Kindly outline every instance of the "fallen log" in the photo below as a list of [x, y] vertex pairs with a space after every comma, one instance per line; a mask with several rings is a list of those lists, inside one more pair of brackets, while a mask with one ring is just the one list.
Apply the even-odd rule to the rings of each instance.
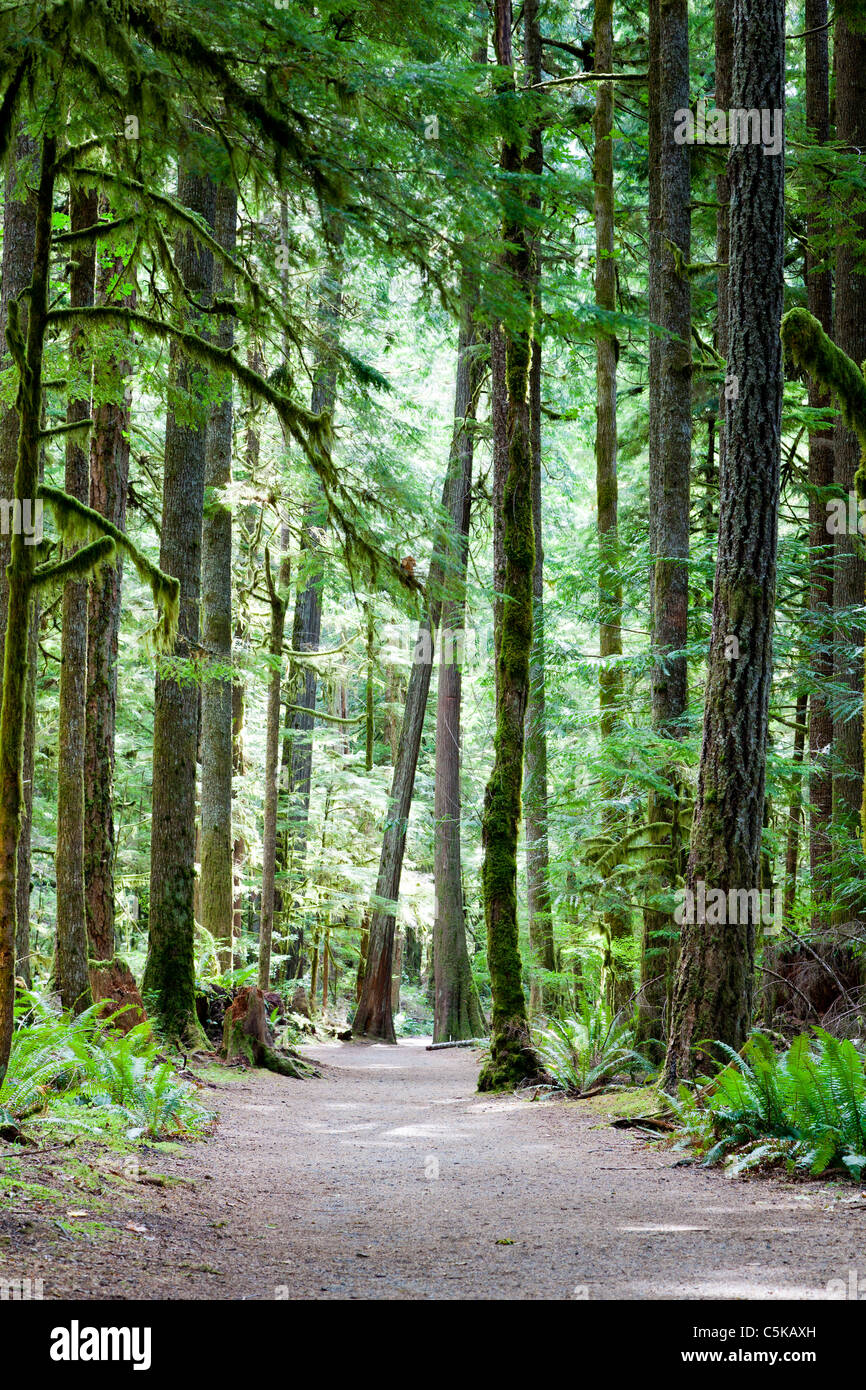
[[475, 1047], [487, 1046], [489, 1042], [488, 1038], [477, 1038], [473, 1039], [441, 1042], [427, 1045], [425, 1050], [436, 1050], [452, 1048]]

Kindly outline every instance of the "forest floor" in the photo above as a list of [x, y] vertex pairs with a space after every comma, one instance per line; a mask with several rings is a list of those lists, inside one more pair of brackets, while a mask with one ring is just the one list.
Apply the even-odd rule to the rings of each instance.
[[203, 1071], [211, 1087], [201, 1094], [221, 1116], [213, 1138], [195, 1143], [153, 1146], [141, 1155], [138, 1182], [120, 1176], [121, 1155], [96, 1160], [90, 1146], [2, 1153], [6, 1185], [0, 1184], [0, 1277], [42, 1278], [45, 1298], [98, 1299], [449, 1298], [824, 1299], [830, 1279], [847, 1282], [851, 1268], [866, 1273], [866, 1194], [855, 1184], [804, 1183], [762, 1178], [730, 1181], [719, 1171], [681, 1165], [681, 1154], [609, 1126], [611, 1099], [568, 1102], [477, 1094], [478, 1058], [471, 1050], [425, 1051], [426, 1038], [412, 1038], [394, 1047], [369, 1044], [319, 1044], [303, 1049], [323, 1070], [320, 1078], [303, 1082], [212, 1066]]

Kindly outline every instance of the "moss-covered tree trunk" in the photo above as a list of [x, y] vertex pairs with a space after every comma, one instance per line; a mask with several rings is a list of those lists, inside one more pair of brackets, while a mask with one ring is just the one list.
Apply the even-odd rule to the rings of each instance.
[[[27, 544], [19, 526], [11, 537], [3, 674], [2, 709], [0, 713], [0, 1084], [7, 1070], [12, 1039], [15, 984], [16, 913], [16, 872], [22, 798], [22, 760], [34, 547]], [[35, 504], [39, 475], [40, 433], [42, 398], [43, 346], [48, 305], [51, 252], [50, 238], [55, 177], [56, 139], [48, 134], [42, 141], [26, 340], [22, 337], [16, 302], [7, 304], [7, 339], [20, 374], [16, 403], [20, 431], [12, 497]]]
[[[833, 673], [832, 635], [829, 622], [833, 604], [833, 543], [827, 532], [826, 502], [835, 476], [833, 428], [809, 433], [810, 598], [815, 686], [810, 695], [809, 720], [809, 804], [811, 888], [814, 906], [813, 927], [826, 925], [831, 859], [833, 721], [828, 699]], [[825, 144], [830, 138], [829, 74], [827, 0], [805, 0], [805, 61], [806, 117], [811, 139]], [[805, 273], [808, 308], [829, 335], [832, 331], [832, 273], [815, 244], [827, 232], [825, 206], [816, 198], [808, 210]], [[830, 399], [823, 387], [810, 383], [809, 404], [812, 408], [827, 408]]]
[[[118, 649], [124, 556], [119, 552], [114, 566], [106, 566], [91, 577], [88, 595], [86, 716], [84, 766], [84, 866], [85, 902], [90, 954], [90, 981], [94, 1000], [110, 1000], [117, 1006], [133, 1005], [117, 1020], [120, 1028], [135, 1026], [145, 1015], [132, 970], [115, 952], [115, 852], [114, 786]], [[121, 531], [125, 528], [130, 455], [131, 342], [106, 364], [114, 380], [114, 399], [95, 406], [90, 461], [90, 506]], [[129, 282], [121, 256], [105, 256], [97, 270], [97, 303], [105, 303], [119, 280]], [[120, 301], [134, 309], [137, 295], [133, 285]], [[103, 216], [108, 210], [107, 202], [102, 205]]]
[[[233, 923], [232, 796], [232, 679], [228, 673], [232, 660], [232, 508], [218, 494], [232, 482], [232, 381], [228, 374], [221, 385], [222, 397], [212, 405], [208, 426], [205, 484], [207, 490], [202, 539], [202, 641], [208, 664], [219, 668], [221, 675], [204, 671], [201, 712], [201, 924], [216, 940], [222, 970], [231, 968]], [[215, 240], [229, 253], [234, 255], [237, 223], [237, 194], [233, 188], [218, 184], [215, 202]], [[229, 298], [233, 288], [218, 261], [214, 266], [213, 297]], [[215, 339], [219, 347], [232, 348], [234, 335], [231, 317], [221, 318]]]
[[[602, 745], [613, 737], [621, 718], [623, 686], [620, 658], [622, 654], [622, 587], [618, 532], [618, 508], [616, 382], [618, 345], [609, 327], [596, 339], [596, 480], [599, 553], [599, 723]], [[598, 307], [608, 313], [616, 309], [616, 269], [614, 235], [613, 131], [614, 91], [612, 82], [597, 82], [594, 119], [594, 207], [596, 242], [595, 296]], [[603, 915], [603, 971], [605, 992], [610, 1008], [616, 1012], [627, 1005], [632, 989], [629, 966], [621, 951], [631, 934], [631, 916], [627, 908], [608, 905]], [[593, 30], [594, 64], [596, 71], [613, 71], [613, 0], [596, 0]], [[607, 779], [603, 790], [605, 835], [615, 837], [625, 829], [621, 816], [614, 806], [619, 794], [619, 783]]]
[[[8, 305], [29, 285], [32, 273], [36, 217], [35, 185], [38, 180], [38, 144], [22, 127], [11, 147], [6, 166], [3, 229], [2, 273], [0, 277], [0, 358], [4, 367], [10, 365], [5, 335]], [[22, 823], [18, 851], [16, 972], [29, 988], [32, 981], [30, 959], [29, 920], [31, 863], [30, 859], [35, 721], [35, 654], [38, 637], [38, 598], [34, 596], [31, 617], [24, 747]], [[0, 493], [5, 499], [13, 496], [19, 429], [18, 413], [14, 406], [0, 408]], [[5, 635], [8, 592], [7, 569], [11, 552], [11, 537], [3, 531], [0, 535], [0, 645]], [[22, 326], [27, 327], [27, 298], [21, 300], [20, 311]]]
[[[84, 758], [86, 711], [88, 578], [68, 578], [63, 588], [61, 660], [58, 721], [58, 755], [56, 881], [57, 948], [54, 979], [64, 1008], [76, 1013], [91, 1004], [84, 878]], [[69, 369], [73, 394], [67, 409], [67, 424], [90, 419], [92, 360], [80, 329], [73, 325], [69, 341]], [[70, 307], [93, 306], [95, 286], [95, 242], [87, 241], [74, 244], [70, 276]], [[73, 436], [66, 442], [65, 493], [80, 502], [89, 504], [89, 448], [86, 441]], [[74, 233], [94, 225], [97, 219], [97, 194], [72, 183], [70, 190], [70, 230]], [[64, 547], [64, 555], [76, 547]]]
[[[659, 170], [657, 185], [659, 232], [651, 273], [657, 280], [653, 297], [663, 331], [658, 344], [657, 378], [650, 396], [650, 411], [653, 416], [650, 495], [654, 518], [652, 542], [652, 625], [654, 656], [652, 675], [652, 718], [655, 731], [671, 741], [680, 738], [687, 701], [687, 672], [684, 651], [687, 644], [691, 437], [691, 300], [689, 279], [684, 269], [690, 258], [690, 148], [671, 139], [676, 112], [689, 106], [689, 48], [687, 0], [673, 0], [658, 7], [658, 102], [654, 116], [658, 120]], [[652, 907], [644, 912], [638, 1030], [641, 1041], [660, 1038], [668, 1005], [676, 959], [675, 926], [669, 914]], [[677, 791], [681, 779], [673, 759], [659, 770], [671, 792], [651, 791], [648, 800], [648, 818], [656, 865], [663, 866], [652, 884], [655, 892], [669, 891], [683, 870], [679, 849]]]
[[[497, 661], [496, 720], [493, 767], [485, 794], [482, 828], [483, 861], [482, 883], [493, 1006], [489, 1057], [480, 1071], [478, 1086], [482, 1090], [507, 1089], [540, 1071], [530, 1040], [523, 989], [517, 913], [517, 844], [521, 810], [525, 725], [532, 632], [532, 588], [535, 556], [532, 508], [532, 453], [530, 428], [529, 379], [532, 344], [532, 263], [526, 223], [507, 214], [504, 222], [505, 262], [518, 298], [522, 298], [523, 322], [506, 325], [507, 463], [500, 518], [505, 569]], [[495, 51], [500, 67], [513, 68], [511, 0], [498, 0], [495, 9]], [[508, 138], [503, 141], [501, 166], [506, 176], [514, 176], [523, 166], [519, 147]], [[507, 101], [514, 83], [501, 89], [500, 98]]]
[[[542, 973], [555, 970], [552, 909], [549, 872], [547, 738], [545, 695], [544, 564], [542, 525], [542, 344], [538, 337], [533, 340], [529, 388], [532, 461], [532, 501], [535, 553], [533, 576], [533, 634], [526, 719], [523, 799], [526, 859], [528, 927], [533, 961], [530, 988], [530, 1014], [540, 1012], [546, 1000]], [[543, 80], [542, 47], [538, 0], [528, 0], [524, 11], [525, 57], [528, 83], [537, 84]], [[541, 124], [532, 128], [525, 166], [539, 180], [544, 171], [544, 148]], [[541, 274], [540, 235], [536, 232], [532, 245], [532, 278], [535, 321], [541, 319]], [[529, 197], [530, 206], [537, 214], [541, 208], [541, 195], [534, 190]]]
[[453, 490], [449, 505], [452, 518], [456, 521], [442, 613], [443, 642], [440, 652], [437, 700], [434, 811], [434, 856], [435, 912], [433, 929], [434, 993], [434, 1041], [480, 1037], [487, 1029], [472, 975], [466, 943], [461, 857], [461, 716], [463, 636], [474, 442], [473, 427], [482, 372], [478, 359], [478, 335], [474, 320], [476, 296], [467, 278], [462, 293], [454, 412], [455, 420], [450, 468]]
[[[194, 907], [198, 691], [195, 683], [159, 672], [155, 684], [149, 950], [142, 991], [148, 1010], [156, 1017], [167, 1036], [193, 1043], [204, 1042], [196, 1017], [194, 985]], [[174, 657], [190, 661], [198, 643], [207, 418], [201, 395], [204, 385], [202, 367], [193, 367], [180, 350], [172, 347], [172, 389], [189, 397], [183, 417], [170, 408], [166, 423], [160, 568], [180, 581], [180, 612]], [[212, 283], [212, 254], [189, 233], [178, 236], [174, 259], [193, 300], [208, 302]], [[215, 211], [214, 183], [181, 163], [178, 175], [178, 200], [213, 227]]]
[[[775, 595], [782, 394], [780, 326], [783, 290], [784, 156], [768, 154], [760, 145], [737, 145], [728, 156], [731, 187], [728, 372], [738, 388], [727, 404], [727, 442], [720, 482], [719, 546], [714, 588], [712, 631], [705, 696], [704, 730], [687, 881], [692, 892], [700, 882], [727, 895], [730, 890], [760, 891], [760, 861]], [[668, 1086], [693, 1073], [698, 1045], [707, 1038], [740, 1049], [751, 1025], [754, 981], [755, 922], [685, 922], [675, 986], [671, 1028], [664, 1072]], [[784, 5], [782, 0], [735, 0], [732, 106], [784, 111]], [[722, 916], [753, 917], [740, 911]]]
[[[851, 697], [836, 701], [833, 735], [833, 815], [839, 831], [840, 851], [844, 859], [838, 879], [846, 881], [845, 900], [840, 906], [841, 920], [866, 919], [866, 865], [860, 852], [860, 810], [864, 784], [863, 721], [862, 702], [864, 625], [848, 616], [836, 631], [834, 685], [847, 687]], [[866, 23], [858, 0], [844, 0], [837, 5], [834, 31], [836, 140], [850, 152], [866, 148]], [[866, 212], [853, 213], [848, 200], [840, 208], [841, 222], [836, 249], [834, 338], [838, 347], [856, 364], [866, 359], [866, 285], [861, 246], [866, 237]], [[861, 539], [846, 528], [835, 536], [834, 610], [850, 612], [863, 603], [866, 570]], [[835, 433], [834, 485], [846, 497], [853, 488], [860, 457], [858, 441], [844, 420], [838, 420]]]
[[270, 966], [274, 920], [277, 831], [278, 777], [282, 666], [286, 605], [283, 593], [278, 591], [272, 580], [269, 554], [266, 549], [266, 574], [271, 610], [269, 650], [270, 664], [266, 724], [266, 744], [264, 778], [264, 815], [262, 857], [262, 885], [258, 982], [260, 990], [268, 990], [270, 986]]

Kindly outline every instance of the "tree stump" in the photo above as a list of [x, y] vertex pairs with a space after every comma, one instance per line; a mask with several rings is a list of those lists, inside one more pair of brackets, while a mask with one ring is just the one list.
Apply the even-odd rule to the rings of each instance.
[[241, 989], [225, 1014], [223, 1025], [223, 1055], [227, 1061], [239, 1060], [252, 1067], [261, 1067], [283, 1075], [298, 1078], [316, 1075], [316, 1070], [295, 1055], [275, 1049], [267, 1018], [264, 994], [259, 987], [250, 986]]
[[116, 956], [105, 961], [89, 960], [90, 985], [94, 1001], [102, 1004], [98, 1015], [104, 1019], [119, 1010], [124, 1010], [114, 1020], [112, 1025], [124, 1034], [140, 1023], [146, 1021], [146, 1014], [140, 993], [133, 974], [127, 962]]

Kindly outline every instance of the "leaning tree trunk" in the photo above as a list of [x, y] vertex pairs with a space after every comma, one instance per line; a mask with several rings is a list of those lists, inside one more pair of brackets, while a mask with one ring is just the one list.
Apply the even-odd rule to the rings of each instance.
[[[844, 876], [847, 882], [842, 911], [843, 919], [866, 918], [866, 867], [858, 847], [864, 775], [862, 692], [864, 675], [863, 651], [864, 625], [847, 620], [837, 633], [834, 684], [848, 688], [851, 697], [840, 702], [833, 730], [833, 813], [842, 843], [840, 852], [845, 855]], [[846, 0], [837, 6], [834, 49], [836, 73], [836, 140], [848, 150], [862, 150], [866, 144], [866, 37], [853, 0]], [[863, 271], [861, 246], [866, 238], [866, 212], [853, 216], [846, 205], [837, 245], [835, 284], [835, 343], [858, 365], [866, 358], [866, 275]], [[837, 612], [862, 606], [866, 573], [861, 538], [845, 529], [835, 536], [834, 607]], [[834, 483], [845, 497], [853, 489], [860, 455], [857, 439], [842, 419], [836, 425]]]
[[[84, 879], [84, 760], [86, 712], [88, 582], [83, 576], [68, 579], [63, 588], [58, 753], [56, 877], [57, 949], [54, 978], [64, 1008], [77, 1014], [91, 1003]], [[90, 419], [92, 362], [80, 329], [73, 327], [68, 345], [73, 394], [66, 411], [69, 425]], [[95, 285], [95, 241], [84, 241], [75, 246], [70, 277], [70, 307], [93, 306]], [[74, 435], [66, 444], [65, 492], [79, 502], [89, 504], [89, 447]], [[95, 225], [99, 203], [96, 193], [72, 183], [70, 189], [70, 230], [74, 233]]]
[[[10, 366], [6, 344], [7, 305], [26, 289], [32, 276], [36, 218], [36, 195], [30, 191], [21, 198], [22, 184], [29, 190], [38, 176], [38, 146], [22, 128], [13, 144], [7, 159], [3, 224], [2, 275], [0, 279], [0, 349], [3, 367]], [[16, 971], [27, 987], [31, 986], [29, 915], [30, 897], [30, 863], [35, 727], [35, 659], [39, 625], [35, 610], [30, 617], [30, 657], [28, 665], [23, 781], [22, 823], [18, 850]], [[13, 407], [0, 409], [0, 495], [5, 498], [13, 497], [19, 430], [18, 411]], [[3, 530], [0, 534], [0, 644], [5, 636], [8, 590], [7, 569], [11, 552], [10, 536]], [[21, 301], [21, 323], [26, 332], [27, 298]]]
[[[521, 811], [525, 722], [531, 649], [534, 555], [529, 378], [533, 336], [532, 313], [531, 255], [526, 224], [509, 213], [504, 220], [505, 265], [527, 314], [523, 326], [505, 325], [507, 406], [506, 431], [508, 454], [501, 513], [494, 523], [502, 527], [502, 551], [505, 566], [500, 634], [497, 646], [496, 720], [493, 767], [486, 790], [482, 823], [482, 887], [487, 933], [488, 959], [493, 1000], [490, 1052], [477, 1080], [480, 1090], [508, 1089], [539, 1072], [539, 1064], [531, 1046], [522, 981], [522, 966], [518, 941], [517, 898], [517, 842]], [[512, 0], [497, 0], [495, 11], [495, 47], [498, 65], [512, 70], [508, 91], [513, 89]], [[507, 137], [502, 146], [501, 166], [506, 176], [515, 176], [521, 169], [520, 149]]]
[[[727, 445], [720, 481], [720, 519], [702, 749], [687, 880], [689, 891], [703, 882], [709, 890], [760, 892], [760, 862], [775, 596], [782, 395], [780, 326], [783, 292], [784, 158], [753, 144], [732, 146], [729, 161], [731, 185], [728, 376], [736, 383], [736, 395], [727, 402]], [[698, 1046], [707, 1038], [741, 1049], [751, 1025], [754, 983], [755, 913], [738, 911], [720, 916], [746, 916], [746, 922], [691, 922], [684, 925], [664, 1074], [668, 1087], [693, 1074]], [[732, 105], [741, 109], [784, 110], [784, 0], [735, 0]]]
[[[233, 928], [232, 747], [232, 680], [229, 673], [232, 661], [232, 519], [230, 505], [217, 494], [232, 483], [232, 381], [229, 375], [220, 385], [221, 397], [212, 407], [208, 424], [205, 475], [206, 498], [202, 539], [202, 643], [209, 662], [220, 669], [215, 676], [205, 668], [201, 697], [201, 868], [200, 889], [201, 923], [217, 943], [221, 969], [231, 969]], [[215, 239], [226, 252], [234, 254], [237, 223], [237, 193], [227, 185], [218, 185], [215, 203]], [[231, 296], [232, 286], [218, 262], [214, 264], [213, 297]], [[220, 320], [216, 340], [219, 347], [232, 349], [234, 335], [231, 317]]]
[[[146, 1003], [168, 1036], [196, 1044], [204, 1042], [196, 1017], [194, 981], [194, 905], [198, 692], [195, 684], [158, 673], [155, 687], [149, 953], [142, 988]], [[202, 398], [205, 385], [205, 373], [172, 348], [172, 374], [178, 390], [190, 393], [199, 418], [192, 424], [180, 424], [173, 410], [168, 411], [166, 426], [160, 568], [180, 581], [180, 611], [175, 656], [189, 661], [198, 643], [201, 570], [201, 546], [206, 454], [206, 416]], [[206, 303], [211, 293], [213, 256], [191, 234], [180, 235], [174, 252], [178, 269], [193, 298]], [[181, 164], [178, 176], [178, 200], [213, 227], [215, 211], [215, 186], [210, 180]]]
[[464, 279], [458, 351], [451, 471], [455, 493], [451, 500], [451, 513], [459, 520], [454, 532], [449, 579], [442, 609], [443, 642], [441, 646], [437, 697], [434, 854], [435, 914], [433, 930], [434, 994], [434, 1041], [478, 1037], [487, 1029], [471, 970], [466, 942], [461, 862], [461, 796], [460, 785], [461, 743], [462, 643], [465, 614], [465, 594], [474, 446], [473, 428], [482, 372], [478, 364], [476, 327], [473, 319], [476, 297]]
[[[115, 861], [114, 786], [118, 650], [123, 559], [119, 553], [115, 565], [102, 568], [90, 581], [87, 628], [87, 681], [84, 768], [84, 865], [85, 899], [90, 956], [90, 979], [93, 998], [120, 1007], [131, 1005], [117, 1020], [119, 1028], [128, 1029], [144, 1019], [143, 1006], [132, 971], [115, 953]], [[125, 527], [130, 455], [131, 342], [125, 353], [107, 365], [114, 378], [115, 399], [95, 407], [90, 460], [90, 506], [121, 531]], [[97, 300], [103, 304], [116, 282], [130, 278], [122, 257], [111, 257], [98, 271]], [[133, 288], [120, 301], [134, 309], [137, 295]]]
[[[618, 536], [618, 511], [616, 381], [618, 344], [608, 325], [596, 340], [596, 477], [599, 556], [598, 590], [600, 623], [599, 634], [600, 665], [599, 670], [600, 739], [602, 746], [612, 738], [620, 723], [623, 692], [621, 657], [622, 588]], [[594, 208], [596, 239], [595, 297], [598, 307], [609, 314], [616, 309], [616, 270], [614, 236], [613, 130], [614, 88], [611, 82], [598, 82], [596, 90], [594, 169]], [[621, 906], [608, 906], [603, 915], [603, 969], [607, 1001], [614, 1013], [627, 1006], [632, 990], [628, 965], [621, 952], [631, 933], [630, 912]], [[612, 72], [613, 59], [613, 0], [596, 0], [593, 30], [595, 71]], [[603, 789], [605, 834], [616, 839], [625, 829], [621, 813], [615, 807], [620, 788], [618, 780], [606, 779]]]
[[[652, 675], [652, 717], [654, 730], [666, 739], [679, 740], [687, 704], [687, 667], [684, 653], [687, 642], [691, 440], [691, 325], [690, 284], [685, 268], [690, 258], [690, 161], [688, 145], [677, 145], [670, 137], [677, 111], [689, 105], [688, 9], [686, 0], [658, 5], [658, 111], [660, 155], [658, 185], [660, 240], [652, 273], [658, 277], [657, 298], [660, 328], [656, 390], [650, 394], [650, 410], [653, 415], [650, 494], [655, 515], [653, 541], [652, 625], [654, 656]], [[652, 907], [644, 912], [638, 1033], [642, 1041], [660, 1039], [677, 955], [673, 943], [675, 929], [669, 914]], [[660, 772], [672, 792], [651, 791], [648, 800], [649, 834], [655, 862], [666, 866], [654, 876], [655, 892], [669, 891], [683, 870], [678, 850], [677, 765], [672, 760]]]
[[[5, 1075], [11, 1049], [15, 993], [16, 873], [22, 794], [21, 780], [34, 550], [19, 527], [13, 530], [10, 556], [0, 724], [0, 1085]], [[51, 226], [57, 145], [54, 136], [45, 136], [42, 142], [26, 341], [22, 335], [16, 300], [7, 305], [7, 339], [20, 376], [16, 405], [19, 421], [18, 449], [12, 496], [35, 506], [39, 475], [43, 350], [48, 305], [51, 253]]]

